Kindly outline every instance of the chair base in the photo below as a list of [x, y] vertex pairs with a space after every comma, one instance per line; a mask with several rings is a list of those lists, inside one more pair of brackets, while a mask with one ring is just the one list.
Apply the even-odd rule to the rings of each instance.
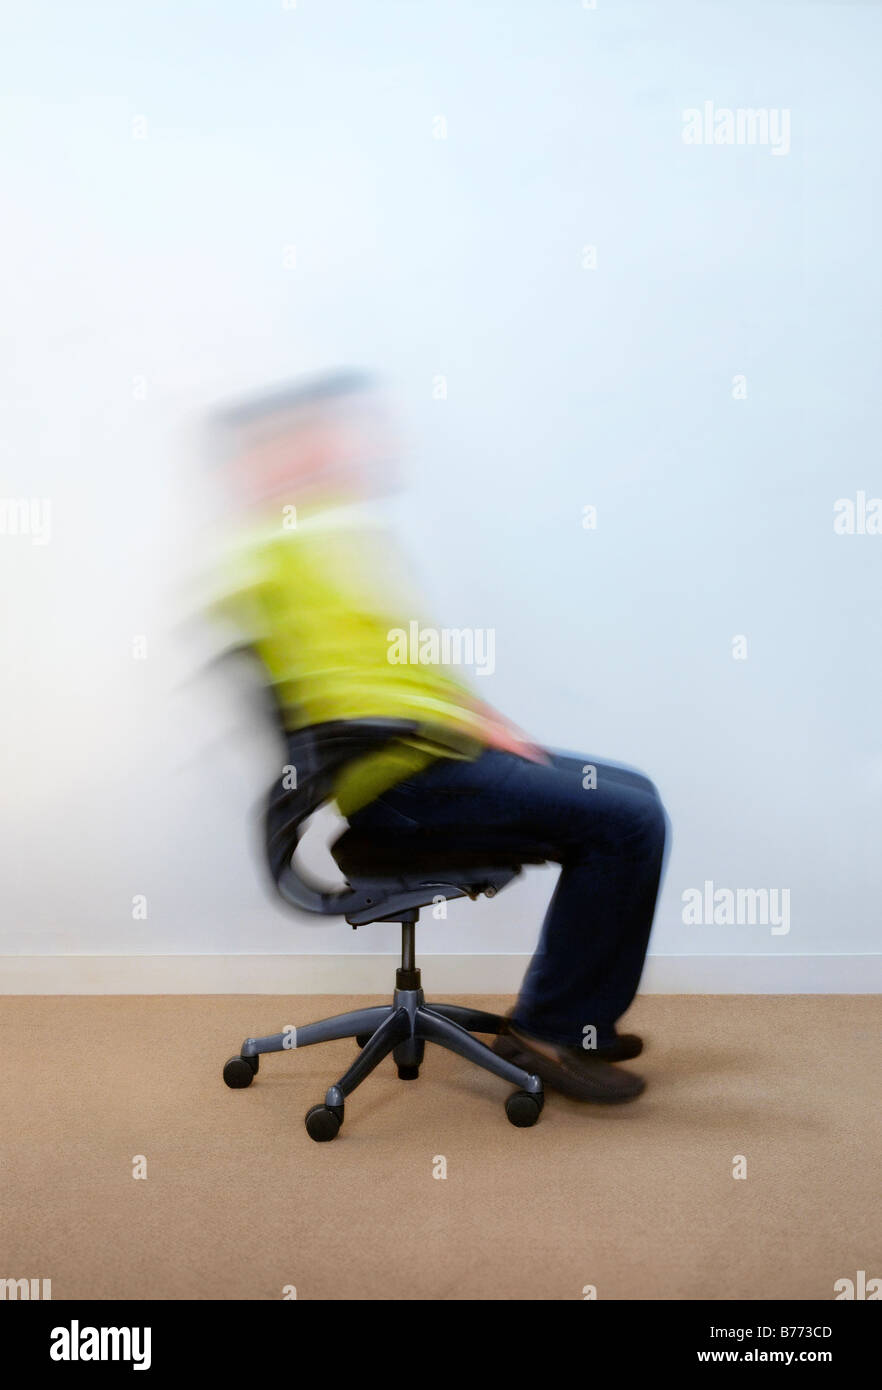
[[335, 1138], [343, 1122], [345, 1100], [390, 1052], [394, 1056], [401, 1080], [417, 1079], [427, 1041], [457, 1053], [518, 1088], [506, 1101], [506, 1115], [516, 1127], [529, 1127], [537, 1121], [544, 1103], [542, 1080], [502, 1058], [471, 1034], [477, 1032], [497, 1034], [505, 1028], [505, 1020], [497, 1015], [454, 1004], [425, 1002], [418, 971], [410, 960], [398, 972], [392, 1004], [359, 1009], [261, 1038], [247, 1037], [239, 1054], [229, 1060], [224, 1069], [224, 1080], [233, 1090], [247, 1087], [253, 1080], [262, 1054], [298, 1048], [337, 1039], [354, 1038], [362, 1045], [360, 1054], [338, 1081], [329, 1087], [323, 1104], [313, 1106], [306, 1114], [306, 1130], [317, 1143]]

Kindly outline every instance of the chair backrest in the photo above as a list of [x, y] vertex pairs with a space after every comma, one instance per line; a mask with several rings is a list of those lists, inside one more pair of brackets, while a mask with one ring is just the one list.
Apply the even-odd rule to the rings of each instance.
[[318, 808], [332, 797], [336, 776], [346, 763], [378, 749], [394, 740], [414, 735], [420, 726], [414, 721], [389, 717], [329, 722], [308, 727], [287, 736], [288, 765], [270, 791], [265, 819], [266, 850], [271, 874], [282, 897], [291, 904], [306, 911], [326, 915], [347, 915], [363, 912], [374, 905], [377, 897], [364, 888], [323, 889], [310, 882], [293, 860], [305, 823]]
[[264, 815], [264, 844], [271, 876], [281, 896], [292, 906], [320, 915], [341, 915], [368, 910], [376, 904], [376, 894], [357, 887], [331, 890], [314, 885], [293, 860], [307, 820], [333, 795], [337, 773], [350, 761], [376, 750], [393, 740], [413, 736], [420, 728], [415, 720], [388, 718], [334, 721], [308, 726], [294, 732], [286, 731], [282, 713], [260, 655], [251, 643], [243, 643], [226, 648], [211, 664], [247, 673], [249, 690], [259, 714], [278, 734], [286, 766], [270, 790]]
[[[313, 884], [297, 862], [296, 852], [308, 819], [333, 796], [337, 775], [347, 763], [375, 751], [391, 742], [419, 734], [420, 726], [416, 720], [383, 717], [330, 721], [287, 732], [271, 687], [262, 680], [261, 707], [279, 732], [286, 764], [269, 792], [264, 819], [264, 844], [269, 870], [278, 892], [287, 903], [301, 910], [324, 916], [343, 916], [355, 926], [378, 920], [398, 920], [397, 912], [416, 910], [439, 897], [452, 898], [484, 892], [490, 897], [520, 872], [509, 847], [501, 846], [498, 859], [490, 852], [479, 873], [473, 864], [461, 871], [407, 872], [407, 858], [392, 872], [380, 862], [338, 890]], [[251, 669], [263, 671], [259, 657], [252, 647], [240, 646], [225, 655], [246, 658]], [[520, 861], [532, 858], [528, 849]]]

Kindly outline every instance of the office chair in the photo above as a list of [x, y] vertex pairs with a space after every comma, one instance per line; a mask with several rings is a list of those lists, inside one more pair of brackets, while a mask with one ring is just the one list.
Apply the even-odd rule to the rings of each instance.
[[327, 1092], [323, 1103], [312, 1106], [305, 1116], [306, 1131], [316, 1143], [335, 1139], [344, 1120], [344, 1101], [391, 1051], [401, 1080], [417, 1079], [427, 1040], [457, 1053], [517, 1087], [505, 1102], [506, 1117], [517, 1127], [530, 1127], [538, 1120], [545, 1100], [541, 1079], [498, 1056], [471, 1033], [499, 1034], [506, 1021], [495, 1014], [457, 1005], [425, 1001], [415, 957], [415, 927], [421, 908], [440, 899], [491, 897], [516, 877], [525, 862], [544, 862], [537, 852], [508, 847], [465, 851], [435, 835], [417, 833], [379, 838], [346, 830], [330, 849], [347, 882], [345, 888], [330, 890], [312, 885], [293, 861], [304, 824], [317, 808], [332, 797], [336, 773], [348, 762], [393, 741], [419, 732], [415, 721], [382, 718], [327, 722], [287, 735], [288, 771], [271, 790], [264, 822], [267, 857], [273, 881], [285, 902], [310, 913], [344, 917], [354, 928], [381, 920], [401, 923], [402, 950], [391, 1004], [364, 1008], [264, 1037], [248, 1037], [223, 1069], [223, 1079], [232, 1090], [248, 1087], [258, 1072], [260, 1055], [342, 1038], [355, 1038], [362, 1052]]

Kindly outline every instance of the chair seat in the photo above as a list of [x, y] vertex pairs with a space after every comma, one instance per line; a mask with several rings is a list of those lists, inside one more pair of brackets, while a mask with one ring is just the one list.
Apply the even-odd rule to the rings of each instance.
[[470, 877], [474, 872], [492, 869], [518, 869], [525, 863], [545, 863], [547, 856], [535, 847], [520, 846], [510, 841], [483, 839], [481, 844], [464, 849], [461, 841], [440, 835], [417, 832], [411, 834], [383, 836], [371, 835], [349, 829], [330, 847], [334, 860], [347, 878], [368, 876], [374, 879], [388, 876], [397, 880], [431, 878], [442, 874], [456, 882]]

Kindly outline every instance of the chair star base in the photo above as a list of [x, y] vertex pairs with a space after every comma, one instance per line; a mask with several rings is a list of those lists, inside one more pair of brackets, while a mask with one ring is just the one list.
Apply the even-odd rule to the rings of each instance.
[[473, 1033], [500, 1034], [507, 1022], [498, 1015], [455, 1004], [426, 1002], [413, 959], [413, 924], [402, 924], [404, 935], [402, 965], [398, 970], [391, 1004], [358, 1009], [260, 1038], [249, 1037], [243, 1042], [241, 1053], [229, 1059], [224, 1068], [224, 1081], [232, 1090], [248, 1087], [257, 1073], [261, 1054], [292, 1050], [332, 1040], [354, 1038], [362, 1049], [351, 1065], [327, 1091], [324, 1102], [311, 1108], [304, 1119], [308, 1133], [317, 1143], [335, 1139], [343, 1122], [345, 1100], [391, 1052], [401, 1080], [416, 1080], [428, 1041], [462, 1056], [518, 1088], [506, 1101], [506, 1115], [516, 1127], [529, 1127], [538, 1121], [545, 1100], [541, 1079], [497, 1055]]

